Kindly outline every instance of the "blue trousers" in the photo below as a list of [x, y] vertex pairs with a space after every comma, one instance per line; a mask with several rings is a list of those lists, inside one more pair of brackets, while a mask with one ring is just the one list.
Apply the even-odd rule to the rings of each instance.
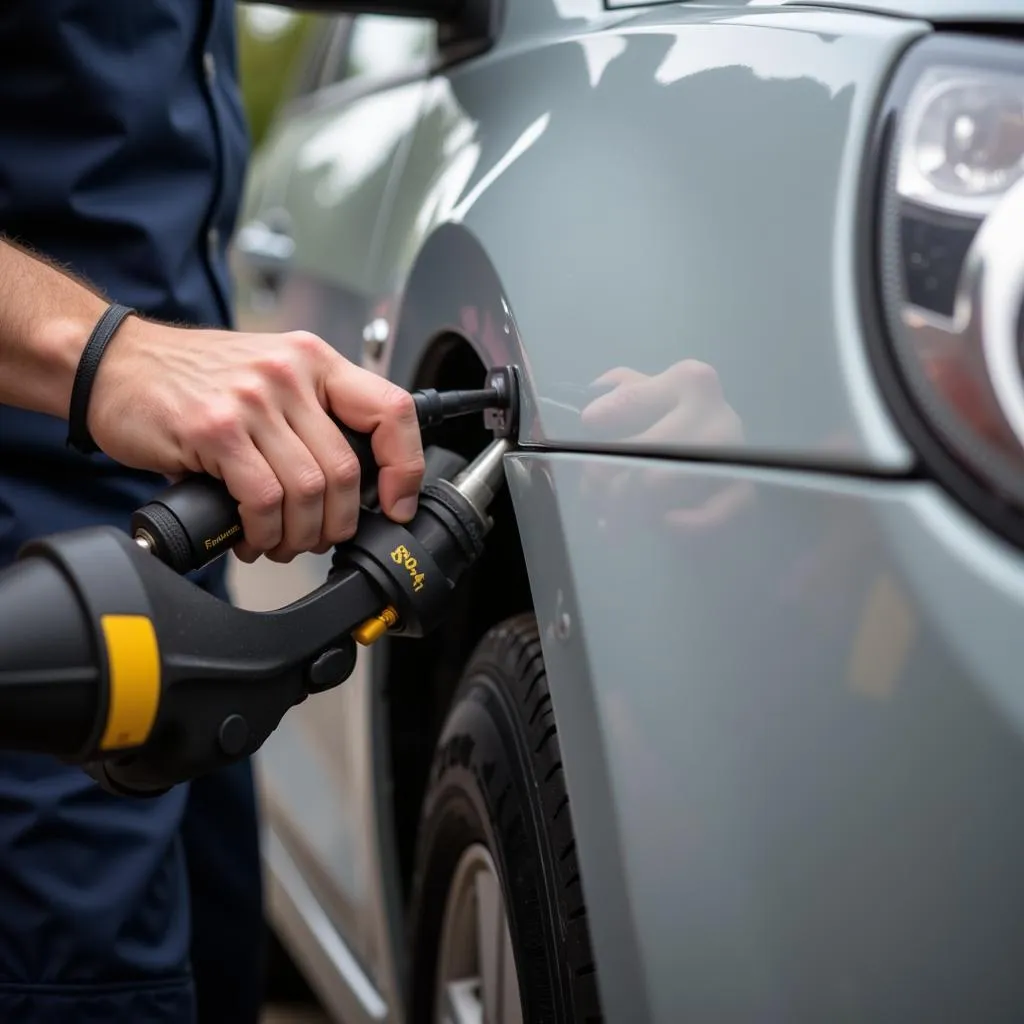
[[[106, 794], [84, 772], [47, 757], [0, 752], [0, 1021], [37, 1024], [256, 1024], [262, 999], [263, 917], [256, 806], [251, 768], [247, 761], [152, 799], [128, 799]], [[0, 465], [0, 568], [12, 560], [19, 546], [30, 537], [103, 522], [125, 527], [135, 499], [129, 494], [116, 501], [108, 490], [62, 480], [61, 487], [7, 474]], [[199, 581], [218, 596], [226, 596], [222, 570], [206, 573]]]

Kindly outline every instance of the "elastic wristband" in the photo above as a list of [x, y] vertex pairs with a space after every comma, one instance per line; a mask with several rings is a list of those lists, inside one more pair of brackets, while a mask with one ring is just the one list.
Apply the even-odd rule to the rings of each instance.
[[84, 455], [92, 454], [100, 450], [93, 440], [87, 425], [87, 417], [90, 395], [100, 361], [110, 341], [125, 319], [137, 311], [133, 309], [113, 302], [105, 311], [96, 324], [81, 355], [74, 380], [69, 408], [67, 444]]

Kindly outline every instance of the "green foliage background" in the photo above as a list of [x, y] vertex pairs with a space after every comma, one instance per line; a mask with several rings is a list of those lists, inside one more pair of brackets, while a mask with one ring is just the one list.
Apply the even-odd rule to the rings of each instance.
[[262, 140], [272, 117], [288, 87], [295, 72], [295, 62], [316, 19], [306, 15], [300, 15], [280, 34], [271, 39], [262, 38], [249, 30], [245, 14], [245, 4], [239, 4], [237, 9], [239, 50], [239, 75], [254, 149]]

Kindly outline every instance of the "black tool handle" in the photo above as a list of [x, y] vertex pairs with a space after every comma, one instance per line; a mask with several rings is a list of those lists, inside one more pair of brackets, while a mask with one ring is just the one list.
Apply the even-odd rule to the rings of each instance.
[[[133, 514], [130, 524], [133, 536], [144, 539], [158, 558], [177, 572], [182, 574], [202, 568], [234, 546], [243, 536], [238, 504], [222, 480], [203, 474], [195, 474], [171, 486]], [[354, 431], [335, 420], [359, 460], [361, 479], [361, 504], [369, 507], [376, 503], [378, 466], [373, 455], [370, 436]]]
[[[207, 475], [194, 475], [170, 487], [133, 514], [131, 524], [133, 536], [147, 541], [153, 553], [163, 562], [181, 574], [200, 569], [227, 551], [242, 538], [243, 532], [237, 503], [223, 482]], [[507, 411], [502, 422], [487, 424], [496, 432], [506, 437], [512, 428], [517, 397], [515, 370], [511, 367], [499, 367], [489, 372], [485, 388], [477, 390], [440, 391], [427, 389], [411, 393], [420, 429], [435, 426], [451, 418], [488, 410]], [[361, 479], [360, 502], [363, 507], [373, 508], [377, 503], [378, 467], [372, 451], [370, 436], [353, 430], [332, 416], [333, 421], [351, 446], [359, 461]]]

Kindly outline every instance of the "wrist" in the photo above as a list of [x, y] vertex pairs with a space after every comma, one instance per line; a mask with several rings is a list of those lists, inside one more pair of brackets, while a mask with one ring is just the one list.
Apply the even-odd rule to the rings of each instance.
[[35, 325], [32, 349], [43, 359], [47, 387], [41, 398], [39, 411], [61, 418], [67, 418], [76, 372], [83, 352], [91, 333], [108, 304], [98, 299], [94, 308], [84, 309], [74, 314], [64, 314], [42, 320]]

